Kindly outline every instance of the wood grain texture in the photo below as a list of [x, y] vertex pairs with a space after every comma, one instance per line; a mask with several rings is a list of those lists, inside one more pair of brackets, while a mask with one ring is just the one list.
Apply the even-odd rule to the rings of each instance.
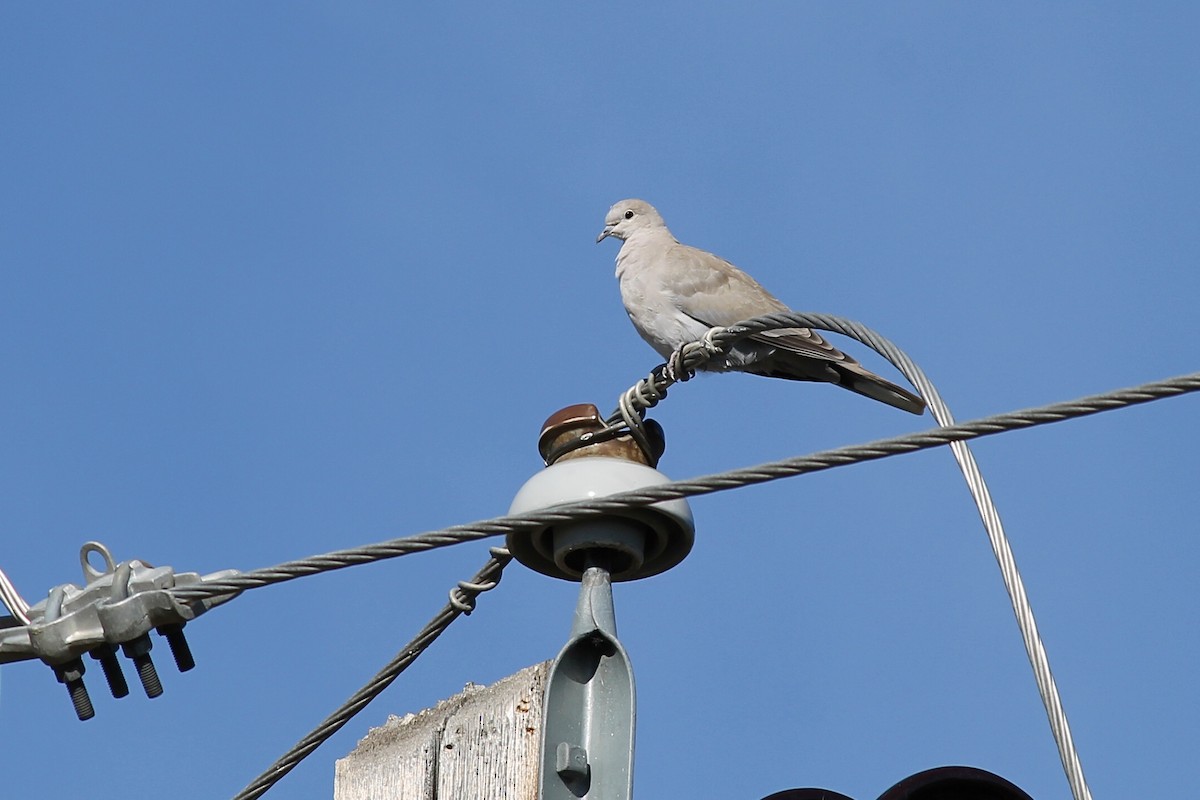
[[549, 661], [525, 669], [488, 687], [469, 685], [462, 692], [420, 713], [388, 718], [384, 725], [370, 730], [353, 751], [335, 764], [334, 800], [482, 800], [499, 797], [508, 800], [536, 800], [543, 699]]

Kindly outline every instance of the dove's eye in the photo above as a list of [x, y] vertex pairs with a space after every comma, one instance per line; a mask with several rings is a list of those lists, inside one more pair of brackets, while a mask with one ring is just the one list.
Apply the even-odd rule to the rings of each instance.
[[632, 219], [634, 216], [634, 212], [631, 210], [627, 210], [624, 214], [624, 218], [627, 220]]

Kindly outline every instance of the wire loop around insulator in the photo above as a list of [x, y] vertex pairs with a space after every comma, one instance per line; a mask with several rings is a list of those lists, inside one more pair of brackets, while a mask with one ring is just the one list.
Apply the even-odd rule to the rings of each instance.
[[657, 461], [644, 420], [644, 410], [639, 412], [634, 404], [633, 399], [634, 392], [630, 391], [621, 395], [618, 402], [618, 408], [624, 425], [635, 442], [649, 461], [653, 462]]

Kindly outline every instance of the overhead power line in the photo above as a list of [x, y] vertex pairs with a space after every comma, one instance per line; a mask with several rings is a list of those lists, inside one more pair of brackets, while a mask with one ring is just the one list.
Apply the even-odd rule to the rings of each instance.
[[727, 328], [712, 328], [702, 339], [684, 346], [659, 368], [623, 394], [604, 431], [581, 437], [580, 442], [627, 432], [646, 450], [649, 443], [643, 420], [646, 411], [662, 400], [673, 383], [688, 380], [706, 361], [725, 352], [738, 341], [761, 331], [790, 327], [812, 327], [852, 336], [882, 354], [910, 380], [926, 401], [941, 427], [933, 430], [761, 464], [578, 503], [564, 504], [530, 514], [512, 515], [295, 561], [209, 583], [200, 589], [183, 589], [179, 598], [200, 597], [199, 592], [225, 593], [263, 586], [331, 570], [502, 534], [536, 531], [549, 525], [616, 512], [628, 507], [720, 491], [889, 456], [949, 444], [973, 496], [1004, 582], [1074, 800], [1092, 800], [1038, 628], [1015, 559], [984, 479], [966, 442], [973, 438], [1074, 418], [1190, 392], [1200, 388], [1200, 372], [1116, 391], [957, 424], [931, 380], [900, 348], [865, 325], [830, 315], [792, 312], [757, 317]]
[[660, 367], [622, 394], [604, 429], [581, 436], [577, 446], [627, 433], [648, 453], [650, 441], [643, 421], [646, 411], [660, 403], [674, 383], [687, 380], [710, 359], [725, 353], [740, 340], [764, 331], [792, 327], [809, 327], [846, 334], [875, 349], [901, 371], [924, 397], [940, 428], [766, 463], [581, 502], [563, 504], [529, 514], [510, 515], [291, 562], [176, 591], [179, 599], [192, 599], [259, 587], [331, 570], [502, 534], [532, 532], [551, 525], [613, 513], [629, 507], [710, 493], [949, 444], [975, 501], [1003, 578], [1074, 800], [1092, 800], [1048, 661], [1016, 562], [988, 488], [966, 442], [974, 438], [1079, 417], [1200, 390], [1200, 372], [1129, 388], [957, 424], [933, 383], [901, 349], [865, 325], [830, 315], [790, 312], [757, 317], [727, 328], [713, 328], [699, 341], [685, 345]]
[[259, 588], [307, 576], [515, 532], [536, 530], [547, 525], [600, 516], [629, 507], [649, 505], [665, 500], [703, 495], [946, 445], [1011, 431], [1039, 426], [1200, 391], [1200, 371], [1068, 401], [983, 417], [963, 423], [763, 463], [612, 495], [593, 500], [561, 504], [538, 512], [503, 516], [285, 562], [270, 567], [246, 571], [232, 577], [172, 590], [175, 597], [184, 601]]
[[[501, 535], [532, 533], [547, 527], [621, 512], [625, 509], [723, 491], [949, 444], [974, 498], [1003, 577], [1074, 799], [1092, 800], [1026, 593], [998, 514], [967, 442], [977, 438], [1091, 415], [1200, 390], [1200, 371], [1085, 397], [956, 423], [930, 379], [901, 349], [864, 325], [830, 315], [790, 312], [755, 318], [728, 328], [713, 328], [699, 341], [685, 345], [665, 363], [620, 396], [617, 409], [602, 428], [579, 436], [582, 445], [627, 433], [648, 452], [649, 441], [643, 415], [664, 399], [671, 385], [690, 379], [708, 360], [727, 352], [738, 341], [766, 330], [807, 327], [846, 334], [875, 349], [901, 371], [918, 390], [938, 422], [937, 428], [652, 486], [584, 501], [560, 504], [530, 513], [513, 514], [291, 561], [243, 573], [206, 576], [203, 581], [159, 590], [186, 604], [223, 602], [244, 591], [335, 570]], [[246, 788], [234, 800], [258, 798], [372, 701], [459, 616], [470, 613], [477, 595], [494, 587], [511, 556], [505, 548], [492, 548], [490, 560], [472, 580], [459, 583], [446, 607], [378, 674]], [[0, 571], [0, 598], [22, 630], [31, 624], [30, 608]]]
[[[665, 500], [706, 494], [931, 448], [1014, 430], [1042, 425], [1200, 391], [1200, 372], [1068, 401], [976, 419], [966, 423], [824, 451], [614, 495], [592, 501], [560, 505], [544, 512], [508, 516], [283, 563], [271, 568], [247, 572], [219, 582], [176, 590], [181, 599], [194, 599], [212, 592], [239, 591], [351, 566], [556, 523], [611, 513], [626, 507], [646, 505]], [[380, 672], [243, 790], [233, 800], [251, 800], [264, 794], [391, 684], [470, 604], [478, 593], [493, 587], [511, 556], [503, 549], [492, 549], [492, 559], [470, 580], [451, 593], [451, 601]]]

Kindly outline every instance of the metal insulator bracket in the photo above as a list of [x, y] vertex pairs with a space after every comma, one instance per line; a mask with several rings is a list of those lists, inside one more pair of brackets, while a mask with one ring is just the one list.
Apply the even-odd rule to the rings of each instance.
[[608, 570], [591, 566], [584, 572], [570, 638], [551, 666], [547, 682], [542, 753], [540, 800], [576, 800], [587, 797], [609, 800], [628, 800], [631, 794], [636, 714], [635, 686], [632, 668], [625, 650], [617, 638], [611, 580]]

